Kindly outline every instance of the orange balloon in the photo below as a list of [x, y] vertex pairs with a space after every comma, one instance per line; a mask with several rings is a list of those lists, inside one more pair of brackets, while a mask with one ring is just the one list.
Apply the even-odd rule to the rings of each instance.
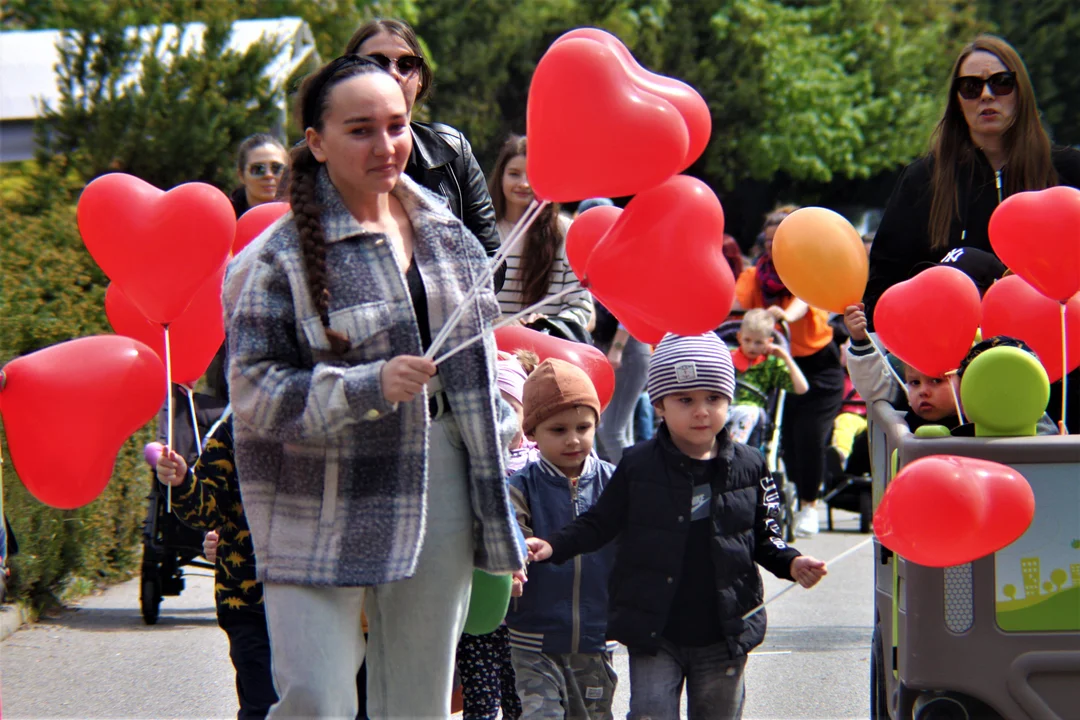
[[868, 278], [868, 258], [861, 238], [853, 226], [842, 215], [821, 207], [806, 207], [789, 214], [777, 228], [772, 245], [772, 257], [777, 273], [791, 293], [811, 306], [843, 314], [846, 307], [861, 302]]

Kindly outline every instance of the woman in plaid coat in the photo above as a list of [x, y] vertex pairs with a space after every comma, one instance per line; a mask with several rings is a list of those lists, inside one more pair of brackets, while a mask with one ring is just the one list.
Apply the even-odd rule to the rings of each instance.
[[[291, 211], [231, 263], [223, 296], [228, 330], [230, 397], [234, 411], [237, 470], [265, 596], [279, 700], [269, 717], [355, 717], [355, 676], [366, 649], [369, 669], [368, 712], [374, 717], [448, 717], [454, 650], [465, 621], [473, 568], [508, 574], [524, 567], [524, 552], [504, 483], [503, 451], [513, 433], [513, 416], [497, 390], [492, 336], [436, 366], [421, 355], [488, 265], [482, 246], [440, 201], [401, 173], [410, 152], [409, 118], [402, 92], [390, 74], [364, 58], [345, 55], [305, 79], [298, 106], [307, 142], [292, 152]], [[447, 349], [488, 331], [499, 310], [490, 286], [469, 303], [462, 321], [450, 334]], [[362, 606], [371, 624], [367, 649], [359, 626]]]

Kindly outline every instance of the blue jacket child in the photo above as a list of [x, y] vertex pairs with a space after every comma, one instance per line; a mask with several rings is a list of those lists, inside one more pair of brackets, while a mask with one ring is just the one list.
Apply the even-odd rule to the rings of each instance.
[[[530, 566], [522, 597], [512, 601], [506, 620], [510, 635], [511, 655], [525, 717], [609, 717], [617, 679], [611, 660], [614, 646], [607, 643], [608, 582], [617, 549], [613, 545], [561, 565], [547, 564]], [[579, 368], [562, 360], [550, 359], [538, 365], [525, 382], [523, 397], [524, 420], [522, 426], [527, 438], [537, 444], [540, 457], [510, 478], [510, 496], [524, 536], [548, 537], [594, 506], [614, 473], [614, 466], [599, 459], [592, 449], [601, 406], [589, 376]]]

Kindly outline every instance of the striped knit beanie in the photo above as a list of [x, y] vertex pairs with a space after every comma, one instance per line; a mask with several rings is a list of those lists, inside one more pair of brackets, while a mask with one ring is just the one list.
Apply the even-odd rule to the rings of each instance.
[[658, 403], [667, 394], [697, 390], [711, 390], [732, 400], [735, 388], [735, 373], [729, 349], [715, 333], [709, 332], [698, 336], [678, 336], [670, 333], [663, 338], [651, 357], [648, 371], [646, 388], [652, 403]]

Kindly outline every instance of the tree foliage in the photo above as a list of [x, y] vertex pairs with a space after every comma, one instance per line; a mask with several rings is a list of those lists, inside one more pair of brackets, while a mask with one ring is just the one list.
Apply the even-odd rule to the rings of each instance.
[[1021, 3], [1010, 0], [980, 0], [981, 10], [999, 33], [1016, 48], [1023, 58], [1032, 79], [1038, 101], [1055, 142], [1063, 144], [1080, 145], [1080, 60], [1074, 51], [1080, 43], [1080, 6], [1073, 0], [1027, 0]]

